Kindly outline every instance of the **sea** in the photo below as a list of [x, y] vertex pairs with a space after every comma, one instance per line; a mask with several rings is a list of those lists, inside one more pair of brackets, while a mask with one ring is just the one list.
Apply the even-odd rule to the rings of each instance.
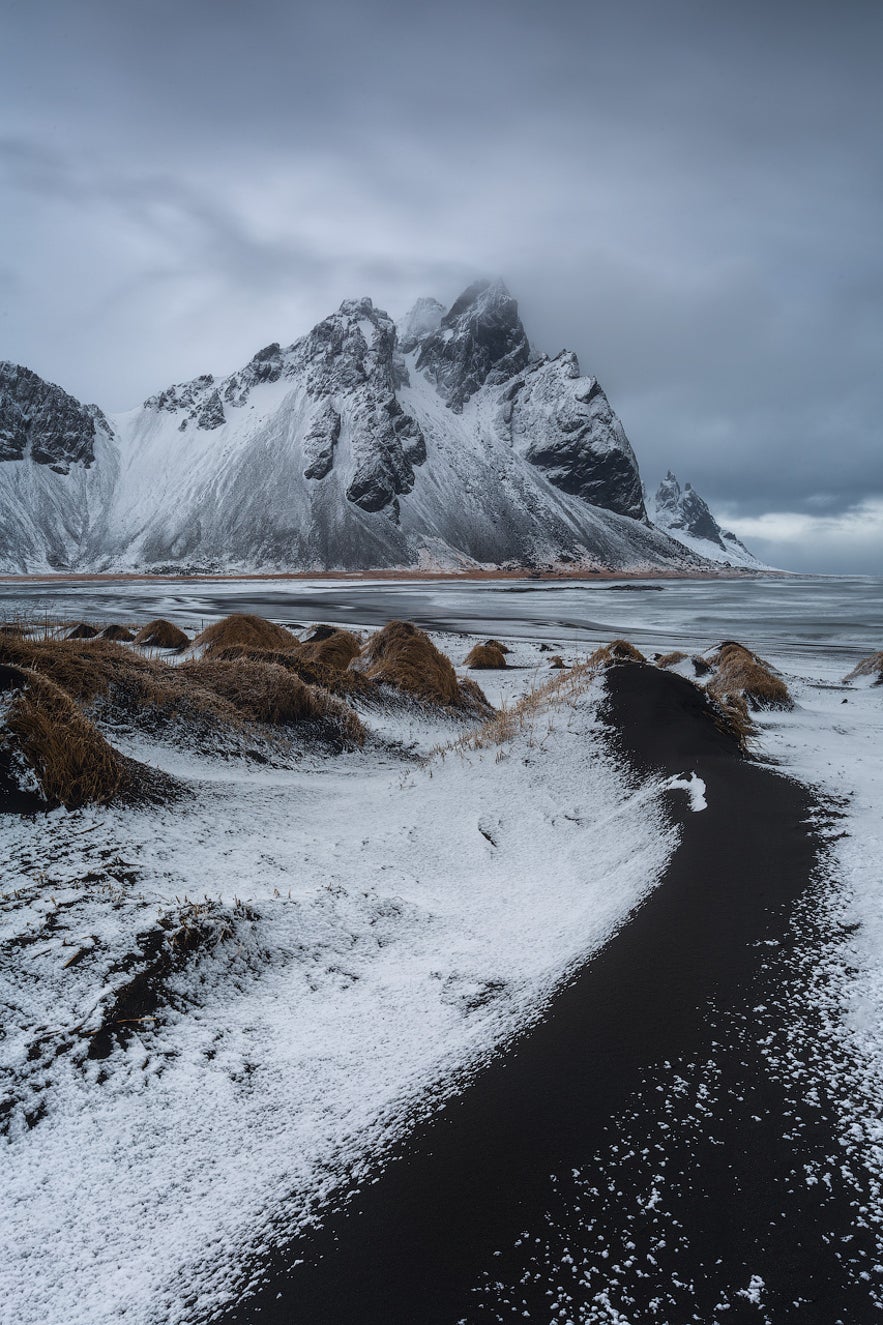
[[807, 662], [822, 654], [831, 659], [856, 660], [883, 647], [883, 577], [778, 575], [724, 579], [654, 579], [619, 581], [554, 580], [317, 579], [141, 580], [124, 578], [89, 581], [52, 578], [0, 582], [0, 620], [140, 623], [161, 616], [194, 631], [229, 613], [255, 613], [297, 628], [321, 622], [352, 627], [376, 627], [392, 619], [407, 619], [427, 630], [496, 636], [508, 639], [543, 639], [573, 648], [625, 637], [644, 649], [706, 649], [728, 638], [738, 639], [756, 650]]

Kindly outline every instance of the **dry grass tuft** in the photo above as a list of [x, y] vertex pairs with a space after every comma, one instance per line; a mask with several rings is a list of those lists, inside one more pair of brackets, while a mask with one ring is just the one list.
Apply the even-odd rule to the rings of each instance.
[[366, 676], [378, 684], [392, 687], [407, 696], [422, 702], [452, 708], [489, 712], [491, 707], [476, 683], [459, 682], [450, 660], [438, 650], [426, 634], [411, 623], [392, 621], [369, 638], [361, 653], [360, 666]]
[[117, 642], [133, 642], [135, 638], [135, 633], [127, 627], [120, 624], [110, 624], [101, 631], [101, 638]]
[[558, 654], [554, 654], [549, 660], [549, 667], [558, 670], [566, 668], [567, 664], [563, 660], [562, 656]]
[[860, 678], [870, 676], [875, 678], [872, 684], [877, 685], [883, 685], [883, 650], [860, 661], [844, 679], [844, 684]]
[[575, 705], [598, 675], [599, 666], [590, 660], [557, 673], [525, 694], [512, 705], [504, 705], [485, 723], [461, 737], [454, 746], [482, 749], [506, 744], [527, 727], [532, 727], [537, 717], [550, 708], [563, 705]]
[[150, 647], [169, 650], [184, 650], [190, 642], [186, 633], [173, 623], [163, 619], [157, 619], [142, 627], [134, 637], [134, 643], [142, 647]]
[[752, 710], [793, 708], [793, 702], [785, 682], [773, 672], [767, 663], [742, 645], [732, 641], [726, 641], [712, 660], [715, 665], [715, 674], [707, 686], [708, 692], [717, 699], [741, 697]]
[[300, 645], [298, 652], [305, 661], [333, 671], [344, 672], [361, 653], [362, 643], [354, 633], [342, 628], [321, 627], [316, 630], [307, 642]]
[[106, 803], [125, 790], [129, 781], [124, 761], [80, 710], [70, 695], [48, 678], [26, 668], [6, 665], [0, 667], [0, 688], [13, 694], [4, 719], [12, 743], [33, 771], [47, 800], [73, 810], [89, 803]]
[[359, 698], [369, 700], [375, 695], [376, 685], [354, 670], [341, 670], [305, 656], [302, 648], [280, 650], [264, 649], [252, 649], [242, 645], [232, 645], [212, 652], [211, 660], [226, 661], [245, 660], [279, 665], [309, 685], [317, 686], [338, 695], [354, 699]]
[[254, 614], [232, 614], [204, 629], [193, 641], [194, 647], [202, 647], [206, 653], [213, 653], [217, 650], [235, 645], [240, 645], [254, 649], [286, 649], [298, 647], [298, 642], [293, 633], [281, 626]]
[[100, 635], [98, 629], [87, 623], [81, 622], [75, 625], [66, 635], [67, 639], [72, 640], [93, 639]]
[[599, 646], [588, 659], [588, 664], [594, 668], [611, 666], [621, 662], [636, 662], [643, 663], [647, 661], [643, 654], [629, 642], [618, 638], [607, 645]]
[[465, 667], [480, 670], [493, 670], [506, 668], [507, 664], [503, 651], [495, 642], [489, 642], [482, 644], [476, 644], [470, 651], [465, 660]]
[[676, 650], [665, 654], [657, 656], [655, 660], [656, 664], [659, 668], [666, 669], [686, 660], [688, 656], [686, 653]]
[[185, 663], [175, 671], [185, 680], [218, 696], [249, 721], [277, 726], [289, 726], [314, 723], [333, 729], [343, 743], [349, 746], [362, 746], [365, 738], [365, 730], [358, 716], [342, 701], [316, 686], [307, 685], [291, 671], [276, 663], [243, 658], [220, 660], [213, 658]]

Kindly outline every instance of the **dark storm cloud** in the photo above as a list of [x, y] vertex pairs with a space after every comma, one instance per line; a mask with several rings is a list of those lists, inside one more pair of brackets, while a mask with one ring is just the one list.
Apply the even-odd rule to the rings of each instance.
[[172, 379], [234, 368], [270, 339], [291, 340], [347, 296], [367, 293], [396, 313], [422, 292], [450, 300], [476, 274], [501, 273], [519, 297], [528, 332], [543, 350], [571, 346], [603, 382], [626, 424], [650, 483], [670, 465], [787, 563], [824, 549], [830, 567], [875, 570], [883, 563], [880, 359], [883, 348], [880, 147], [883, 10], [877, 5], [656, 3], [455, 3], [444, 5], [259, 3], [45, 4], [8, 8], [2, 53], [2, 262], [0, 268], [0, 355], [24, 361], [83, 397], [123, 409]]

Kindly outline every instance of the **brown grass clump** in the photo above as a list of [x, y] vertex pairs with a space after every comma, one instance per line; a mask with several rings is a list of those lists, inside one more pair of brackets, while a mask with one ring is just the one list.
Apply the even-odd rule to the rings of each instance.
[[153, 676], [157, 669], [156, 665], [112, 642], [98, 639], [87, 642], [76, 640], [32, 640], [24, 638], [4, 637], [0, 642], [0, 663], [31, 669], [50, 679], [80, 702], [87, 703], [100, 694], [106, 694], [115, 681], [123, 678]]
[[330, 670], [342, 672], [346, 670], [352, 661], [361, 654], [362, 643], [354, 633], [343, 628], [321, 627], [306, 642], [300, 645], [298, 652], [304, 660]]
[[568, 705], [573, 706], [584, 696], [599, 670], [590, 660], [559, 672], [525, 694], [512, 705], [504, 705], [484, 724], [459, 739], [456, 746], [480, 749], [502, 745], [512, 740], [526, 727], [532, 727], [537, 717], [549, 709]]
[[210, 691], [200, 687], [163, 662], [145, 658], [110, 640], [76, 641], [37, 641], [0, 638], [0, 663], [31, 669], [48, 678], [83, 705], [106, 701], [117, 715], [142, 725], [161, 719], [195, 718], [228, 728], [235, 726], [242, 720], [236, 710]]
[[219, 661], [235, 661], [240, 659], [275, 664], [294, 674], [307, 684], [320, 687], [340, 696], [370, 699], [376, 690], [375, 684], [356, 671], [339, 669], [314, 660], [305, 655], [302, 648], [280, 650], [264, 649], [252, 649], [242, 645], [232, 645], [211, 652], [211, 659]]
[[554, 654], [549, 660], [549, 667], [558, 670], [566, 668], [567, 665], [559, 654]]
[[128, 780], [124, 762], [66, 692], [49, 679], [26, 668], [5, 665], [0, 668], [0, 689], [15, 692], [6, 714], [5, 724], [11, 741], [34, 773], [47, 800], [73, 810], [89, 803], [106, 803], [125, 790]]
[[206, 653], [213, 653], [217, 650], [234, 645], [241, 645], [254, 649], [285, 649], [298, 647], [298, 641], [288, 629], [254, 614], [232, 614], [206, 628], [193, 640], [194, 647], [202, 647]]
[[659, 668], [666, 669], [686, 660], [688, 655], [683, 652], [675, 650], [665, 654], [657, 656], [655, 660], [656, 664]]
[[871, 684], [876, 685], [883, 685], [883, 650], [860, 661], [844, 679], [844, 683], [849, 683], [862, 677], [870, 676], [875, 678]]
[[628, 641], [618, 639], [595, 650], [588, 660], [588, 665], [595, 668], [602, 667], [606, 668], [621, 662], [646, 662], [644, 655]]
[[67, 633], [65, 638], [70, 640], [93, 639], [99, 635], [98, 629], [87, 623], [79, 622]]
[[506, 668], [507, 664], [503, 651], [495, 642], [489, 642], [482, 644], [476, 644], [470, 651], [465, 660], [465, 666], [472, 669], [491, 670]]
[[490, 710], [490, 706], [477, 684], [459, 683], [453, 666], [448, 658], [438, 650], [426, 634], [411, 623], [392, 621], [370, 637], [362, 651], [360, 662], [361, 668], [367, 677], [381, 685], [389, 686], [416, 700], [450, 708]]
[[181, 677], [218, 696], [249, 721], [281, 726], [315, 723], [333, 727], [345, 744], [352, 746], [364, 744], [365, 732], [359, 717], [340, 700], [320, 688], [306, 684], [292, 672], [277, 664], [243, 658], [225, 660], [209, 659], [185, 663], [177, 671]]
[[117, 642], [133, 642], [135, 638], [135, 633], [125, 626], [118, 624], [110, 624], [101, 631], [101, 638]]
[[190, 642], [186, 633], [173, 623], [163, 619], [157, 619], [142, 627], [134, 637], [134, 643], [142, 647], [150, 647], [169, 650], [184, 650]]
[[728, 640], [722, 645], [714, 659], [715, 674], [706, 689], [718, 700], [740, 695], [751, 709], [787, 709], [794, 705], [785, 682], [772, 671], [767, 663], [742, 645]]

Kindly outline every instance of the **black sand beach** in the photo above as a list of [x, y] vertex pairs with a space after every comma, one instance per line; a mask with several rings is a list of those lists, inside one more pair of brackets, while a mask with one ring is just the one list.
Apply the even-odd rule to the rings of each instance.
[[[698, 774], [706, 782], [708, 809], [692, 814], [682, 792], [671, 792], [671, 814], [682, 824], [682, 841], [659, 888], [612, 942], [558, 996], [544, 1019], [404, 1144], [379, 1177], [313, 1235], [284, 1248], [260, 1271], [265, 1284], [224, 1318], [239, 1325], [424, 1325], [484, 1320], [665, 1321], [760, 1320], [853, 1325], [879, 1318], [872, 1301], [871, 1242], [852, 1224], [857, 1193], [831, 1160], [838, 1150], [823, 1090], [808, 1096], [770, 1069], [762, 1041], [789, 1033], [781, 1002], [781, 962], [792, 942], [791, 913], [809, 888], [820, 844], [807, 822], [814, 807], [805, 788], [741, 756], [733, 739], [718, 730], [700, 693], [676, 676], [631, 663], [608, 673], [610, 735], [639, 777], [649, 772]], [[821, 1168], [826, 1181], [806, 1180]]]

